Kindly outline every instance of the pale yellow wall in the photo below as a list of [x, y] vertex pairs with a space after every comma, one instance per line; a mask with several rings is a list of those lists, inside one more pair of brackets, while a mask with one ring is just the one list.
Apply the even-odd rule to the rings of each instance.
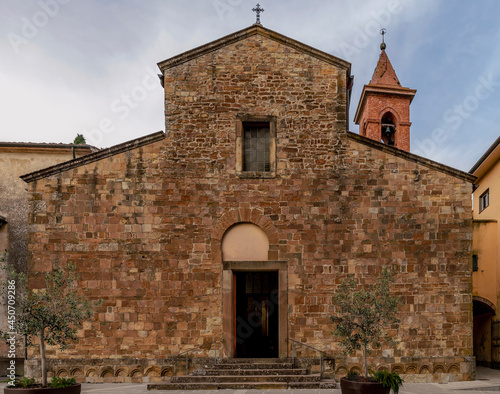
[[496, 256], [497, 250], [497, 222], [485, 222], [475, 221], [473, 229], [473, 254], [478, 255], [478, 271], [473, 273], [473, 295], [482, 297], [488, 300], [495, 305], [498, 305], [497, 302], [498, 277]]
[[224, 235], [222, 241], [222, 251], [223, 261], [268, 261], [269, 241], [267, 235], [261, 228], [253, 224], [247, 223], [243, 223], [231, 227]]
[[[473, 192], [473, 217], [475, 222], [473, 236], [473, 253], [478, 255], [479, 259], [479, 271], [473, 273], [473, 288], [474, 294], [490, 300], [496, 306], [499, 313], [500, 297], [499, 299], [500, 289], [500, 233], [497, 229], [500, 218], [500, 161], [498, 161], [487, 172], [475, 182], [480, 186]], [[479, 211], [479, 198], [488, 188], [490, 197], [490, 205], [480, 213]]]
[[[500, 161], [497, 161], [490, 169], [490, 170], [475, 182], [480, 186], [473, 192], [473, 202], [474, 220], [500, 220]], [[479, 212], [479, 197], [489, 188], [490, 198], [490, 206], [485, 209], [481, 212]]]

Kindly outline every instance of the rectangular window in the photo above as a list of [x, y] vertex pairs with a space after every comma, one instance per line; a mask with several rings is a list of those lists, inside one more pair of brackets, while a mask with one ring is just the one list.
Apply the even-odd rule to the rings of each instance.
[[479, 271], [478, 270], [478, 255], [473, 255], [472, 258], [472, 268], [473, 272]]
[[236, 158], [235, 165], [236, 175], [241, 178], [276, 178], [276, 126], [277, 122], [275, 116], [248, 115], [242, 114], [237, 116], [236, 121]]
[[243, 144], [244, 150], [243, 167], [243, 171], [251, 171], [266, 172], [270, 171], [270, 128], [269, 123], [247, 122], [243, 122], [243, 129], [244, 137]]
[[483, 210], [489, 206], [489, 189], [479, 197], [479, 212], [483, 211]]

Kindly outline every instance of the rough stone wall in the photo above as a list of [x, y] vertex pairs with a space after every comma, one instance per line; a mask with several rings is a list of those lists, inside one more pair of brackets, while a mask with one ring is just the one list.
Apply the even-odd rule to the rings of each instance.
[[[254, 36], [165, 71], [167, 139], [30, 183], [30, 270], [34, 274], [32, 286], [41, 286], [41, 273], [51, 269], [53, 263], [75, 262], [81, 273], [81, 289], [87, 296], [104, 300], [93, 321], [85, 323], [78, 344], [63, 353], [52, 349], [48, 355], [60, 358], [113, 360], [108, 366], [116, 376], [120, 364], [130, 359], [163, 359], [224, 336], [222, 309], [222, 271], [220, 245], [212, 241], [238, 220], [256, 223], [268, 233], [270, 244], [269, 259], [288, 263], [288, 337], [339, 354], [328, 316], [333, 312], [332, 297], [340, 280], [352, 274], [361, 284], [374, 278], [386, 264], [394, 267], [398, 273], [394, 292], [403, 296], [401, 311], [402, 328], [395, 335], [403, 341], [398, 350], [375, 351], [373, 361], [400, 365], [406, 373], [450, 373], [457, 379], [471, 378], [472, 333], [470, 259], [470, 184], [446, 173], [356, 141], [346, 133], [345, 71], [260, 36]], [[235, 124], [237, 114], [277, 116], [277, 176], [270, 179], [241, 179], [235, 173]], [[359, 366], [359, 358], [339, 359], [337, 374]]]
[[[374, 364], [389, 366], [401, 373], [423, 375], [406, 378], [428, 381], [439, 379], [467, 379], [474, 376], [474, 361], [472, 355], [471, 238], [472, 234], [470, 184], [443, 173], [404, 159], [389, 157], [381, 151], [353, 141], [351, 154], [345, 156], [346, 176], [340, 179], [337, 186], [341, 208], [350, 212], [347, 219], [332, 226], [340, 241], [332, 241], [338, 251], [337, 268], [333, 279], [336, 284], [341, 276], [353, 274], [361, 283], [371, 280], [383, 265], [393, 266], [398, 273], [394, 289], [402, 298], [400, 309], [401, 326], [395, 336], [401, 342], [396, 349], [385, 349], [373, 352], [374, 357], [383, 357]], [[361, 368], [361, 360], [347, 359], [344, 364], [338, 361], [337, 372], [354, 362]], [[446, 377], [439, 374], [452, 374]]]
[[[28, 248], [27, 242], [28, 235], [28, 200], [27, 185], [18, 177], [30, 172], [73, 159], [71, 148], [63, 148], [57, 146], [41, 147], [34, 144], [19, 144], [0, 143], [0, 217], [4, 217], [7, 223], [0, 227], [0, 254], [7, 252], [7, 263], [13, 265], [20, 270], [27, 270]], [[0, 344], [0, 376], [6, 375], [8, 348], [2, 340]], [[0, 301], [0, 329], [7, 329], [7, 309], [5, 300], [3, 295]], [[24, 342], [21, 338], [16, 344], [17, 357], [24, 357], [23, 346]], [[77, 157], [90, 153], [90, 149], [86, 147], [80, 147], [74, 150]], [[5, 272], [0, 269], [0, 281], [2, 285], [5, 278]], [[22, 367], [22, 359], [17, 358], [16, 366]]]

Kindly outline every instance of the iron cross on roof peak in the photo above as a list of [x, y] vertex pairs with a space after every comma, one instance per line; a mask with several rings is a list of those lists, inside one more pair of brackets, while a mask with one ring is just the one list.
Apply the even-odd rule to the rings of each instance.
[[386, 45], [384, 39], [384, 37], [386, 33], [386, 29], [384, 28], [382, 28], [380, 32], [380, 33], [382, 36], [382, 42], [380, 46], [381, 50], [385, 50], [386, 49]]
[[260, 13], [266, 11], [262, 8], [261, 8], [259, 3], [258, 3], [255, 8], [252, 9], [253, 12], [256, 12], [256, 23], [259, 24], [260, 24]]

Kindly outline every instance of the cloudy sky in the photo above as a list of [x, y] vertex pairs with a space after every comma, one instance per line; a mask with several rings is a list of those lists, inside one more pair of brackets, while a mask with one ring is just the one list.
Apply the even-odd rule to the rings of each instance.
[[[82, 133], [90, 144], [106, 147], [164, 129], [162, 90], [156, 75], [158, 62], [251, 25], [256, 21], [252, 9], [258, 0], [0, 0], [0, 141], [41, 142], [72, 142], [77, 133]], [[412, 152], [467, 172], [499, 135], [500, 125], [500, 1], [493, 0], [259, 0], [265, 10], [261, 16], [263, 26], [351, 62], [355, 83], [351, 105], [350, 131], [358, 132], [358, 127], [352, 122], [363, 84], [368, 83], [378, 60], [381, 28], [386, 28], [387, 53], [403, 86], [418, 89], [411, 108]]]

